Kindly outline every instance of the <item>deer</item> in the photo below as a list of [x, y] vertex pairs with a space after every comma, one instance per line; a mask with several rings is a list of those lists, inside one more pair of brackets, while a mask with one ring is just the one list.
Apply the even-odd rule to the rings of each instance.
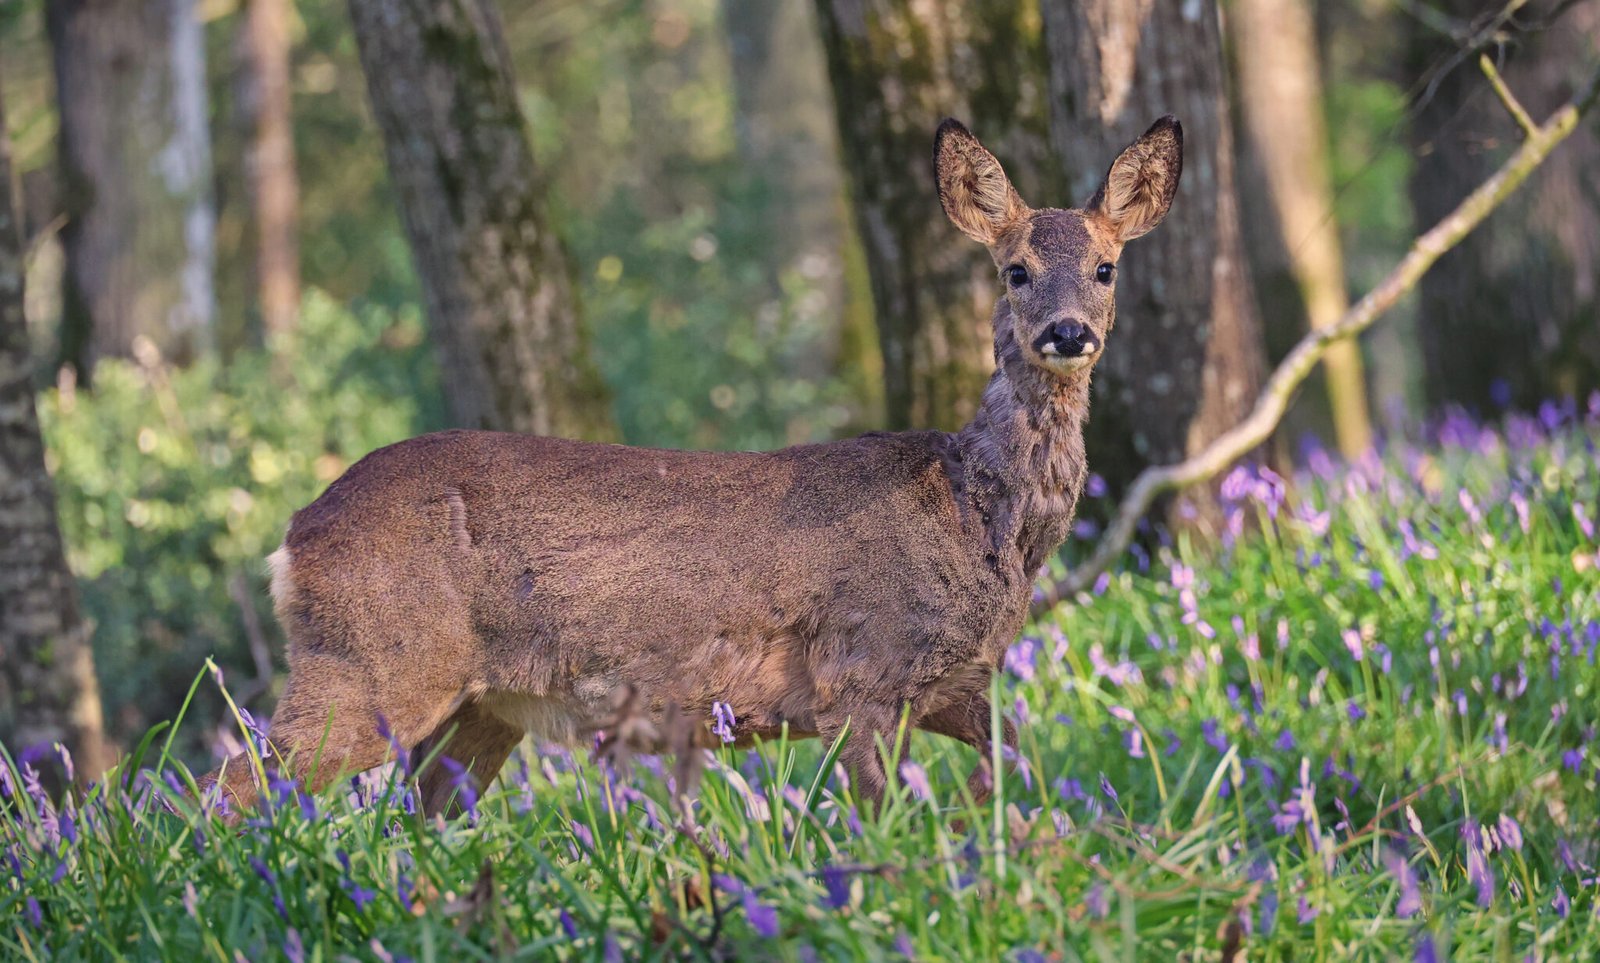
[[[310, 792], [385, 762], [396, 746], [423, 757], [442, 746], [482, 787], [491, 783], [522, 738], [576, 744], [626, 688], [655, 720], [670, 712], [705, 720], [731, 709], [736, 745], [774, 737], [844, 739], [839, 757], [859, 803], [880, 806], [891, 778], [879, 748], [894, 741], [901, 722], [975, 747], [981, 760], [967, 785], [979, 802], [991, 794], [991, 678], [1025, 623], [1035, 576], [1068, 535], [1087, 472], [1084, 439], [1092, 372], [1113, 326], [1117, 262], [1124, 245], [1158, 226], [1175, 197], [1182, 166], [1182, 127], [1168, 115], [1113, 160], [1101, 186], [1081, 209], [1029, 208], [994, 157], [962, 123], [948, 118], [936, 131], [933, 166], [939, 201], [956, 229], [989, 249], [1001, 288], [991, 316], [995, 367], [973, 419], [958, 431], [881, 432], [767, 452], [706, 452], [641, 448], [508, 433], [454, 430], [423, 435], [369, 453], [290, 519], [284, 541], [268, 560], [274, 611], [287, 639], [289, 676], [270, 725], [273, 763]], [[257, 804], [261, 787], [242, 753], [200, 781], [237, 813]], [[428, 814], [451, 811], [455, 776], [435, 765], [418, 774], [419, 803]], [[1014, 756], [1018, 731], [1007, 718], [999, 737]]]

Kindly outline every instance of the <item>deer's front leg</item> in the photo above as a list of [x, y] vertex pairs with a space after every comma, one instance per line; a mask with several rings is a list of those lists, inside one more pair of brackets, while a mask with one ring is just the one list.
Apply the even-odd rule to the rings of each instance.
[[[991, 703], [987, 693], [980, 691], [956, 701], [918, 720], [917, 728], [956, 739], [977, 749], [979, 753], [979, 763], [969, 778], [968, 787], [975, 801], [981, 804], [992, 795], [993, 777], [991, 772], [992, 744]], [[1018, 744], [1017, 730], [1011, 721], [1001, 716], [1001, 741], [1003, 746], [1011, 750], [1011, 758], [1004, 762], [1008, 771], [1012, 769]]]
[[874, 814], [880, 809], [888, 784], [888, 775], [878, 748], [879, 742], [891, 750], [897, 731], [898, 716], [894, 711], [877, 707], [854, 707], [847, 710], [838, 710], [820, 718], [822, 738], [829, 743], [848, 725], [849, 735], [839, 758], [850, 778], [855, 797], [864, 814]]

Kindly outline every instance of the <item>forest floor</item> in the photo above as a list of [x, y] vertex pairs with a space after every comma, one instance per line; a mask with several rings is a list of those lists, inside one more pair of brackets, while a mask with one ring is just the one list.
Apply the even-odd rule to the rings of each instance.
[[605, 761], [527, 746], [463, 817], [446, 823], [415, 816], [399, 767], [357, 791], [302, 798], [286, 788], [275, 807], [237, 832], [161, 805], [189, 776], [161, 751], [174, 729], [161, 729], [87, 798], [57, 810], [45, 802], [34, 766], [60, 766], [52, 757], [0, 770], [0, 959], [387, 960], [718, 958], [755, 959], [1568, 959], [1600, 955], [1600, 831], [1597, 827], [1600, 611], [1600, 399], [1483, 427], [1460, 418], [1348, 468], [1318, 454], [1287, 484], [1264, 472], [1237, 471], [1226, 487], [1240, 535], [1200, 552], [1181, 542], [1141, 557], [1023, 635], [994, 683], [1021, 730], [1022, 763], [981, 808], [961, 801], [972, 751], [920, 733], [911, 739], [900, 788], [878, 820], [858, 820], [826, 747], [812, 743], [713, 753], [688, 818], [670, 802], [671, 764], [641, 758], [617, 773]]

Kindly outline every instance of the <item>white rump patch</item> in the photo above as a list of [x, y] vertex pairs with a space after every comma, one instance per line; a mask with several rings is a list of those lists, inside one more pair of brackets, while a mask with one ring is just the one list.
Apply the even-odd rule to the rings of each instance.
[[267, 557], [266, 562], [270, 579], [270, 589], [275, 608], [280, 611], [292, 598], [294, 587], [291, 571], [292, 558], [286, 542]]

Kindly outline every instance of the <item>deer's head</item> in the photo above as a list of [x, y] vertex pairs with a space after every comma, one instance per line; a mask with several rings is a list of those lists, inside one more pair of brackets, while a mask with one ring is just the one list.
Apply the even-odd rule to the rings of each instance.
[[1167, 213], [1177, 189], [1182, 164], [1182, 132], [1177, 120], [1167, 115], [1115, 158], [1100, 189], [1083, 209], [1030, 208], [1015, 191], [997, 159], [959, 122], [947, 118], [936, 133], [935, 170], [941, 202], [949, 218], [964, 234], [986, 245], [999, 271], [1004, 294], [995, 316], [997, 345], [1013, 340], [1022, 359], [1059, 378], [1091, 366], [1103, 351], [1114, 316], [1114, 294], [1118, 260], [1125, 242], [1151, 231]]

